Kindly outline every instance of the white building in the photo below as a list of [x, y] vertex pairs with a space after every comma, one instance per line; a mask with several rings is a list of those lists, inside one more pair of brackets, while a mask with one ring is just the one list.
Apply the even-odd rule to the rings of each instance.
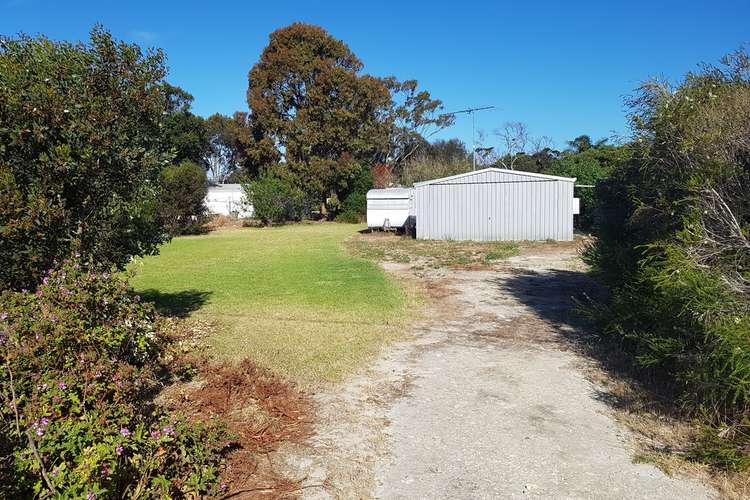
[[219, 185], [209, 186], [205, 201], [209, 213], [214, 214], [221, 214], [234, 217], [244, 218], [251, 217], [254, 213], [252, 205], [248, 203], [244, 191], [240, 184], [217, 184]]

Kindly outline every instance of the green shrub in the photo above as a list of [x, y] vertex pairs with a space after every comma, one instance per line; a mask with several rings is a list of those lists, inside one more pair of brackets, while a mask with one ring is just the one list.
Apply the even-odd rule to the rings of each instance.
[[366, 194], [356, 192], [349, 195], [344, 201], [341, 206], [341, 208], [336, 220], [349, 223], [358, 223], [363, 221], [366, 214], [367, 204]]
[[226, 437], [220, 426], [190, 423], [157, 407], [152, 399], [167, 368], [161, 361], [167, 341], [151, 306], [142, 304], [122, 280], [105, 271], [66, 261], [58, 270], [48, 273], [36, 291], [4, 292], [0, 297], [0, 393], [2, 397], [0, 445], [4, 467], [0, 468], [0, 496], [7, 498], [45, 497], [55, 493], [60, 497], [169, 497], [218, 493], [218, 467]]
[[160, 125], [168, 103], [161, 86], [166, 72], [162, 52], [143, 53], [139, 47], [115, 41], [108, 32], [98, 28], [92, 31], [90, 44], [75, 44], [25, 36], [0, 39], [0, 191], [0, 289], [33, 288], [53, 262], [65, 258], [74, 248], [95, 261], [123, 266], [134, 255], [153, 253], [165, 237], [156, 217], [159, 172], [170, 158], [163, 150]]
[[299, 221], [309, 216], [310, 210], [310, 202], [302, 191], [286, 180], [271, 174], [265, 174], [256, 180], [242, 183], [248, 201], [253, 207], [254, 213], [253, 217], [268, 225], [288, 221]]
[[632, 159], [616, 168], [611, 177], [597, 186], [597, 244], [587, 255], [600, 276], [611, 288], [611, 299], [599, 318], [605, 331], [620, 337], [642, 371], [679, 392], [681, 406], [706, 421], [706, 437], [690, 455], [726, 468], [741, 469], [750, 465], [750, 313], [750, 197], [750, 60], [742, 52], [726, 59], [727, 68], [708, 67], [701, 74], [690, 74], [676, 89], [653, 83], [646, 84], [633, 101], [633, 123], [638, 133]]
[[187, 234], [194, 234], [200, 231], [206, 218], [205, 198], [208, 190], [207, 177], [204, 169], [195, 163], [186, 160], [177, 165], [171, 165], [165, 168], [160, 174], [161, 194], [159, 202], [159, 216], [164, 226], [172, 235]]

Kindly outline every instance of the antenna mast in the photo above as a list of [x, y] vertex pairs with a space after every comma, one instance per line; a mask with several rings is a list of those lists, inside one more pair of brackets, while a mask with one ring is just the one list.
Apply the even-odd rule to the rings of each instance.
[[461, 114], [470, 114], [472, 118], [472, 158], [473, 170], [476, 170], [476, 151], [477, 149], [475, 135], [475, 113], [478, 111], [493, 109], [496, 107], [494, 106], [486, 106], [484, 107], [478, 107], [455, 111], [454, 112], [444, 113], [443, 116], [447, 116]]

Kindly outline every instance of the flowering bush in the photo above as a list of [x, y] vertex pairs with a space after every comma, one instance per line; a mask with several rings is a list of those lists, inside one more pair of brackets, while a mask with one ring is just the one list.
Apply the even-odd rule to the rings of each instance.
[[187, 494], [214, 494], [218, 492], [218, 470], [227, 436], [219, 424], [193, 424], [160, 408], [152, 400], [167, 369], [161, 361], [168, 341], [151, 306], [141, 303], [123, 280], [100, 269], [83, 266], [72, 259], [46, 275], [36, 291], [4, 292], [0, 296], [0, 397], [0, 427], [0, 497], [26, 497], [56, 494], [67, 497], [136, 496], [179, 496]]

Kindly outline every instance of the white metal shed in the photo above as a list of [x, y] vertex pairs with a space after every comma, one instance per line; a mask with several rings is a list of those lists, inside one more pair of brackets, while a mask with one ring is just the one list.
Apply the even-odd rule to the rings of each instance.
[[578, 212], [578, 200], [574, 198], [574, 184], [576, 179], [494, 168], [484, 169], [415, 184], [415, 200], [416, 234], [418, 239], [442, 239], [487, 241], [506, 240], [573, 240], [573, 215]]
[[409, 220], [409, 217], [414, 215], [414, 188], [387, 188], [385, 189], [373, 189], [367, 192], [367, 223], [369, 228], [381, 228], [385, 227], [400, 228], [405, 226]]
[[251, 217], [254, 212], [253, 207], [247, 200], [241, 184], [217, 184], [219, 185], [209, 186], [205, 201], [209, 213], [226, 215], [236, 217]]

